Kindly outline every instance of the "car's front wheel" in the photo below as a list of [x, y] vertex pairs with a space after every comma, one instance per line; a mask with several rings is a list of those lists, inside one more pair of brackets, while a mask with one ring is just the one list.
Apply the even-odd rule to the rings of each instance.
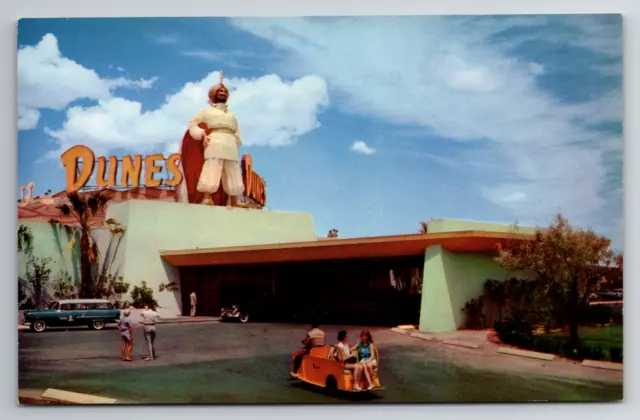
[[103, 329], [105, 325], [104, 321], [99, 320], [95, 320], [90, 324], [90, 328], [94, 330], [101, 330]]
[[31, 329], [36, 332], [41, 332], [45, 331], [47, 327], [46, 323], [42, 320], [38, 320], [31, 324]]

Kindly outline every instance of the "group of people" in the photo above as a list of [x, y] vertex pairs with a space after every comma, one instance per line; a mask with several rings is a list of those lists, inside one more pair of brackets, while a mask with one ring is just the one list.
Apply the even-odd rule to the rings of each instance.
[[[140, 314], [142, 321], [145, 339], [148, 351], [148, 356], [143, 359], [147, 361], [157, 359], [155, 350], [156, 328], [156, 323], [161, 318], [157, 312], [157, 308], [154, 304], [151, 308], [145, 305], [144, 309]], [[131, 355], [134, 342], [134, 336], [133, 323], [130, 317], [132, 308], [128, 308], [122, 312], [122, 316], [117, 325], [119, 331], [121, 336], [121, 349], [122, 361], [131, 362], [132, 360]]]
[[[338, 333], [337, 339], [338, 343], [334, 346], [337, 350], [336, 359], [344, 363], [346, 369], [352, 370], [354, 375], [354, 390], [361, 391], [360, 383], [364, 374], [366, 381], [368, 390], [373, 389], [375, 385], [373, 380], [374, 376], [374, 370], [377, 366], [377, 352], [370, 331], [366, 330], [361, 331], [358, 343], [352, 346], [348, 344], [348, 332], [343, 330]], [[309, 353], [312, 348], [325, 346], [325, 333], [319, 328], [318, 324], [312, 324], [312, 327], [302, 342], [306, 351], [298, 355], [294, 358], [291, 379], [296, 379], [299, 370], [301, 366], [304, 355]]]
[[374, 370], [377, 366], [376, 350], [373, 344], [373, 339], [370, 331], [366, 330], [361, 331], [360, 336], [360, 341], [353, 346], [349, 346], [347, 331], [342, 330], [338, 334], [336, 347], [338, 350], [337, 356], [340, 361], [344, 362], [346, 368], [354, 371], [354, 390], [362, 390], [359, 386], [363, 373], [368, 384], [367, 389], [370, 390], [375, 386], [373, 380], [374, 374]]

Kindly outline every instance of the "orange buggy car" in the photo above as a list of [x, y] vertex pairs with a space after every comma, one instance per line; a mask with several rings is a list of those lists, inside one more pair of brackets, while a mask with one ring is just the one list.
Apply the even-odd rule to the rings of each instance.
[[[378, 349], [375, 348], [374, 356], [377, 366], [373, 370], [373, 375], [372, 380], [375, 386], [370, 390], [366, 389], [366, 379], [364, 373], [362, 376], [360, 386], [362, 390], [354, 390], [354, 376], [353, 371], [345, 368], [345, 364], [338, 357], [337, 349], [333, 346], [320, 347], [312, 348], [309, 353], [304, 355], [299, 369], [297, 375], [293, 374], [293, 368], [291, 375], [296, 378], [308, 383], [325, 388], [331, 391], [362, 392], [375, 391], [384, 390], [380, 383], [378, 372], [380, 361]], [[306, 352], [302, 350], [292, 353], [292, 367], [294, 358], [299, 355]]]

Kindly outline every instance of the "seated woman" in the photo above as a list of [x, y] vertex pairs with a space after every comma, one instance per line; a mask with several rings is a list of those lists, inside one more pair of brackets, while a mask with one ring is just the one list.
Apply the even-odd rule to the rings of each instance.
[[361, 390], [359, 385], [362, 373], [364, 372], [365, 377], [368, 383], [368, 390], [370, 390], [374, 387], [373, 378], [374, 374], [373, 370], [377, 365], [377, 360], [374, 358], [376, 353], [371, 334], [368, 330], [363, 330], [360, 335], [360, 342], [351, 349], [356, 351], [357, 349], [358, 359], [354, 373], [354, 377], [355, 383], [354, 390]]
[[348, 336], [346, 331], [343, 330], [338, 333], [338, 342], [335, 347], [338, 349], [338, 359], [345, 364], [345, 369], [354, 369], [354, 365], [357, 361], [357, 357], [353, 354], [351, 349], [348, 344]]

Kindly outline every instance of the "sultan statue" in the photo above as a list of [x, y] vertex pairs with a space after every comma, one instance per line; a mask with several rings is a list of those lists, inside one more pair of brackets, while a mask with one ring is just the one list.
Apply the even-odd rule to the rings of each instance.
[[229, 91], [223, 83], [223, 73], [220, 71], [220, 82], [209, 90], [209, 107], [201, 111], [190, 121], [181, 145], [181, 169], [184, 175], [182, 183], [178, 188], [177, 195], [178, 201], [186, 203], [200, 203], [210, 205], [226, 205], [230, 207], [237, 205], [237, 199], [244, 191], [243, 179], [239, 159], [239, 147], [242, 143], [237, 119], [227, 106]]

